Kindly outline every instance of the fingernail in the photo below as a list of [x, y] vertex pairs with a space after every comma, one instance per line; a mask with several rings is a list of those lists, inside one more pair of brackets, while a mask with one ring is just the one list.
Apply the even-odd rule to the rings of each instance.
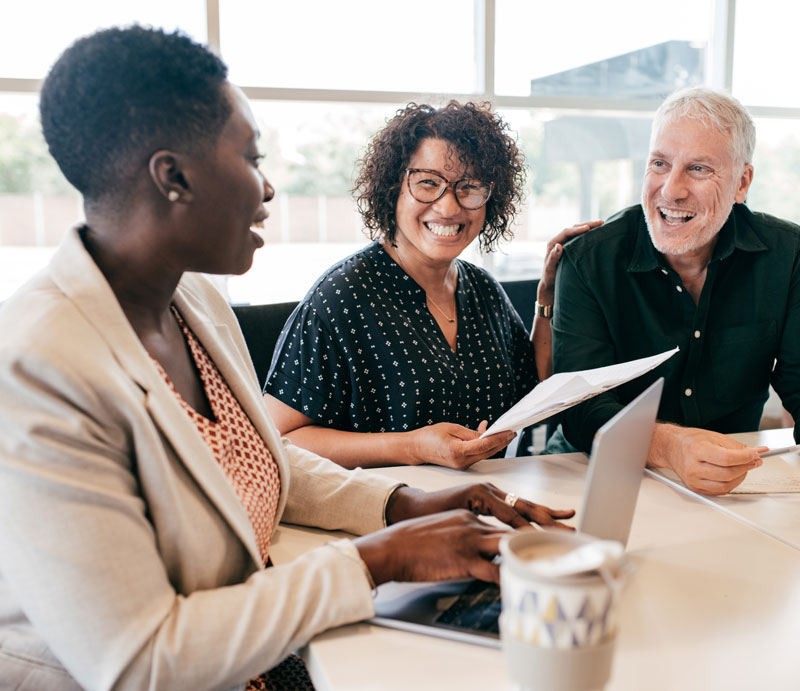
[[761, 458], [757, 458], [755, 462], [755, 467], [759, 467], [763, 465], [763, 461]]

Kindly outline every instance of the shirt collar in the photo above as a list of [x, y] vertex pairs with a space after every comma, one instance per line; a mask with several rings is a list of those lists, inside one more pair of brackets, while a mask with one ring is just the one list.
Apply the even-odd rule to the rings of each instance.
[[424, 296], [424, 291], [414, 279], [406, 273], [403, 269], [386, 251], [380, 242], [376, 242], [367, 250], [372, 256], [377, 267], [391, 284], [394, 290], [398, 292], [405, 291], [411, 294], [415, 294], [422, 293]]
[[[751, 224], [747, 208], [741, 204], [735, 204], [719, 233], [712, 257], [712, 261], [725, 259], [731, 255], [735, 249], [748, 252], [754, 252], [763, 251], [768, 249]], [[647, 228], [643, 210], [642, 210], [636, 238], [636, 246], [631, 260], [628, 267], [628, 272], [645, 272], [661, 268], [664, 264], [663, 255], [655, 249]]]

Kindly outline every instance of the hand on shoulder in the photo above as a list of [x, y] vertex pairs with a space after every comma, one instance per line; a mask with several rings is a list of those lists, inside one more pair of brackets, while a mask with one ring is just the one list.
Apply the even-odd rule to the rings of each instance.
[[585, 223], [579, 223], [563, 230], [548, 242], [542, 274], [537, 294], [537, 299], [540, 304], [547, 305], [552, 305], [554, 299], [555, 279], [557, 266], [563, 253], [563, 244], [571, 239], [603, 224], [602, 219]]

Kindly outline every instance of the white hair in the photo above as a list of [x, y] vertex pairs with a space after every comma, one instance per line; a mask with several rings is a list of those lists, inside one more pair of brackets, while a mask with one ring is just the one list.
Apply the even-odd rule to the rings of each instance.
[[738, 165], [751, 164], [756, 141], [755, 128], [752, 118], [742, 104], [729, 94], [704, 86], [697, 86], [678, 90], [667, 97], [655, 114], [652, 130], [653, 134], [666, 122], [677, 118], [688, 117], [703, 121], [729, 137], [734, 158]]

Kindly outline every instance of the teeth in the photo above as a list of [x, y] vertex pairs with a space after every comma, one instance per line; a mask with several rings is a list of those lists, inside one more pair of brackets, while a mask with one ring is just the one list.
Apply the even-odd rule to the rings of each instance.
[[659, 208], [660, 213], [666, 217], [676, 219], [687, 219], [692, 218], [696, 215], [692, 212]]
[[251, 227], [263, 229], [265, 226], [265, 221], [263, 218], [262, 220], [251, 222]]
[[435, 234], [441, 236], [448, 237], [456, 235], [459, 231], [460, 225], [443, 225], [431, 223], [425, 223], [426, 227]]

